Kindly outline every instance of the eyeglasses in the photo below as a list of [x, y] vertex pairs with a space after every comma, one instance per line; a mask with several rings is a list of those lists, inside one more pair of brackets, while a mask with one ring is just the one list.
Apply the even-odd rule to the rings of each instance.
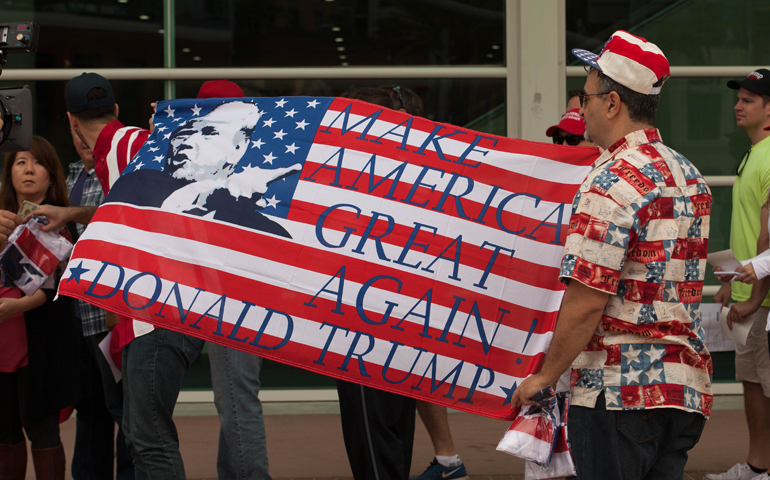
[[744, 154], [741, 159], [741, 161], [737, 164], [736, 169], [736, 176], [740, 176], [742, 172], [745, 167], [745, 165], [748, 161], [749, 156], [751, 151], [750, 147]]
[[555, 134], [552, 138], [554, 144], [564, 145], [565, 140], [568, 145], [573, 146], [577, 146], [584, 139], [583, 136], [572, 134], [568, 134], [563, 136], [559, 134]]
[[601, 93], [589, 94], [579, 94], [579, 96], [580, 106], [583, 107], [586, 97], [598, 95], [605, 95], [611, 92], [599, 92]]

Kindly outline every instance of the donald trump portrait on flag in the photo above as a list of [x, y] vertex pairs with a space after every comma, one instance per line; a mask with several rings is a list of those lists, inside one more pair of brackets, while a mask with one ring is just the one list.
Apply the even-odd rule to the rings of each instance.
[[[224, 221], [288, 237], [289, 233], [279, 224], [257, 211], [270, 206], [270, 199], [263, 198], [270, 183], [301, 171], [301, 163], [281, 168], [269, 169], [240, 163], [252, 142], [251, 136], [262, 114], [257, 104], [241, 101], [231, 101], [218, 106], [205, 115], [188, 120], [168, 134], [168, 149], [163, 170], [139, 169], [125, 175], [136, 178], [136, 182], [122, 182], [115, 185], [107, 201], [120, 201], [130, 193], [136, 196], [136, 189], [144, 190], [142, 206], [160, 206], [167, 211], [190, 214]], [[165, 158], [158, 154], [155, 161], [161, 161]]]

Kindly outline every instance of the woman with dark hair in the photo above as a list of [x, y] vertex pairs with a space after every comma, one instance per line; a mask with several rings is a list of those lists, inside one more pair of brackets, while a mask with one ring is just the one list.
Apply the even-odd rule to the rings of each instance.
[[[55, 289], [42, 288], [30, 295], [25, 295], [16, 287], [0, 287], [0, 478], [16, 480], [25, 478], [27, 459], [24, 431], [31, 442], [33, 461], [37, 479], [63, 479], [65, 474], [65, 457], [59, 434], [59, 413], [61, 409], [75, 404], [79, 395], [78, 372], [78, 326], [70, 298], [62, 296], [54, 302]], [[0, 184], [0, 209], [17, 213], [24, 200], [37, 204], [68, 206], [67, 190], [62, 168], [57, 155], [50, 143], [41, 137], [34, 136], [31, 150], [6, 154]]]

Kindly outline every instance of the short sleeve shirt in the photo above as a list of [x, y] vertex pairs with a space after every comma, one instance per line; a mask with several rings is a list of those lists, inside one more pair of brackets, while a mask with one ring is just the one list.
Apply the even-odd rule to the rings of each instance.
[[709, 416], [712, 405], [711, 375], [712, 369], [711, 357], [705, 346], [699, 312], [708, 246], [711, 194], [699, 171], [682, 155], [664, 145], [656, 129], [634, 131], [614, 144], [601, 155], [575, 197], [560, 275], [562, 281], [576, 280], [610, 295], [599, 325], [589, 344], [574, 362], [571, 382], [572, 404], [593, 408], [601, 392], [605, 394], [606, 409], [613, 410], [676, 408]]
[[[730, 246], [737, 259], [742, 261], [754, 257], [757, 253], [757, 242], [761, 228], [760, 211], [767, 198], [770, 187], [770, 136], [752, 146], [746, 159], [740, 175], [736, 177], [733, 187], [733, 205], [731, 219]], [[735, 281], [732, 285], [732, 298], [737, 301], [747, 300], [751, 296], [752, 286]], [[761, 304], [770, 307], [770, 292]]]

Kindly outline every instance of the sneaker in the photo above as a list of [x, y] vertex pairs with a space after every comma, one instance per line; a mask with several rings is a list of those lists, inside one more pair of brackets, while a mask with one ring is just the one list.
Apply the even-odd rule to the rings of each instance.
[[[719, 474], [709, 474], [703, 477], [704, 479], [715, 480], [753, 480], [758, 475], [750, 469], [747, 463], [738, 463], [728, 470], [727, 472]], [[761, 478], [761, 476], [757, 478]]]
[[458, 465], [448, 467], [441, 465], [434, 457], [434, 459], [429, 466], [420, 476], [411, 478], [409, 480], [469, 480], [463, 463], [462, 462]]
[[751, 480], [770, 480], [770, 474], [767, 473], [769, 472], [763, 472], [763, 473], [759, 475], [752, 478]]

